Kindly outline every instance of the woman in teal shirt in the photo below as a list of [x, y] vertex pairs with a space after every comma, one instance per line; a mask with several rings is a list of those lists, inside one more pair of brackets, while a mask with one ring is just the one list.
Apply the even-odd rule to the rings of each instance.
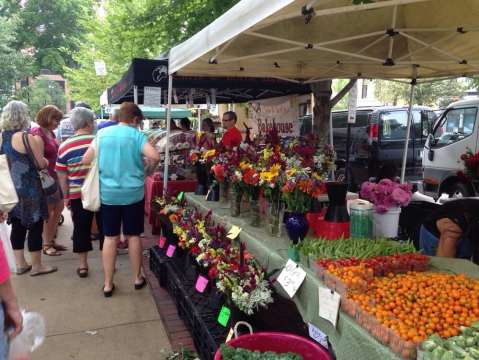
[[137, 129], [144, 117], [138, 106], [132, 103], [126, 102], [120, 106], [119, 122], [118, 126], [108, 127], [98, 132], [97, 137], [83, 157], [83, 163], [89, 164], [95, 156], [96, 151], [99, 155], [98, 162], [99, 166], [101, 207], [103, 230], [105, 237], [102, 254], [105, 276], [103, 292], [105, 297], [111, 297], [115, 288], [113, 281], [113, 276], [115, 267], [117, 242], [122, 231], [128, 240], [130, 257], [134, 279], [134, 288], [138, 290], [144, 287], [146, 282], [141, 270], [142, 244], [139, 236], [144, 230], [144, 174], [143, 155], [154, 161], [160, 161], [160, 155], [148, 141], [145, 135]]

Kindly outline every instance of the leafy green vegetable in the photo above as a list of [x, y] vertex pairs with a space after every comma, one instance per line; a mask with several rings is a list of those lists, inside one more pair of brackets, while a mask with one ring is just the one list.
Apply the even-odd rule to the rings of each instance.
[[266, 352], [252, 351], [240, 348], [236, 348], [223, 344], [221, 347], [221, 352], [222, 360], [303, 360], [302, 356], [291, 352], [285, 353]]

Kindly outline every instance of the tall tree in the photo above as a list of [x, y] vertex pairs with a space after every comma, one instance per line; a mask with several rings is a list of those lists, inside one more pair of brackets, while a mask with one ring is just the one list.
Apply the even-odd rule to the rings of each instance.
[[[458, 79], [447, 80], [431, 82], [420, 84], [415, 87], [413, 103], [417, 105], [423, 105], [443, 107], [451, 102], [460, 98], [464, 93], [468, 85], [465, 81]], [[409, 103], [410, 85], [391, 81], [377, 80], [375, 90], [376, 96], [381, 102], [395, 105]]]
[[60, 110], [65, 111], [66, 99], [63, 91], [60, 85], [54, 81], [39, 79], [34, 82], [33, 85], [23, 88], [21, 90], [17, 95], [18, 98], [27, 104], [30, 116], [33, 120], [39, 110], [46, 105], [56, 105]]
[[14, 41], [15, 29], [17, 20], [15, 16], [9, 14], [6, 8], [0, 6], [0, 90], [0, 108], [4, 106], [5, 104], [13, 94], [15, 86], [15, 80], [27, 71], [29, 62], [28, 63], [28, 58], [14, 48]]
[[24, 6], [17, 10], [20, 21], [17, 27], [16, 42], [17, 49], [24, 49], [31, 48], [34, 52], [34, 72], [38, 73], [41, 68], [48, 69], [56, 73], [63, 74], [64, 66], [75, 66], [72, 54], [78, 50], [83, 39], [83, 35], [87, 29], [87, 24], [93, 13], [93, 0], [29, 0], [24, 2]]

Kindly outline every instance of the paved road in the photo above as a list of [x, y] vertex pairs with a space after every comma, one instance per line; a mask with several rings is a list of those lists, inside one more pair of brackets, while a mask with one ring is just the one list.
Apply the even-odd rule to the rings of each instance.
[[[156, 360], [163, 359], [171, 347], [150, 291], [149, 286], [140, 291], [133, 290], [128, 254], [120, 255], [117, 259], [117, 272], [115, 278], [117, 290], [112, 298], [104, 298], [102, 292], [102, 276], [101, 255], [98, 249], [98, 242], [94, 242], [94, 251], [90, 253], [90, 276], [81, 280], [76, 274], [78, 264], [76, 256], [69, 251], [58, 257], [44, 257], [47, 263], [57, 266], [59, 271], [53, 274], [33, 278], [28, 275], [13, 276], [13, 284], [21, 305], [28, 310], [39, 312], [45, 317], [47, 328], [47, 336], [44, 344], [33, 355], [32, 360], [141, 360]], [[69, 212], [65, 211], [65, 223], [59, 227], [58, 241], [72, 249], [70, 237], [72, 228]]]

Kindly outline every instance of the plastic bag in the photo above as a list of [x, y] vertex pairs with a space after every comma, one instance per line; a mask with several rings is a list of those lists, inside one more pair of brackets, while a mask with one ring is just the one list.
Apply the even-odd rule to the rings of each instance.
[[11, 341], [10, 344], [8, 360], [29, 360], [33, 351], [39, 347], [44, 342], [46, 331], [45, 324], [43, 316], [38, 313], [22, 310], [23, 322], [23, 331]]
[[3, 244], [3, 249], [8, 262], [9, 268], [11, 272], [12, 273], [16, 273], [17, 269], [16, 268], [16, 264], [10, 238], [11, 227], [4, 222], [0, 224], [0, 239], [2, 246]]

